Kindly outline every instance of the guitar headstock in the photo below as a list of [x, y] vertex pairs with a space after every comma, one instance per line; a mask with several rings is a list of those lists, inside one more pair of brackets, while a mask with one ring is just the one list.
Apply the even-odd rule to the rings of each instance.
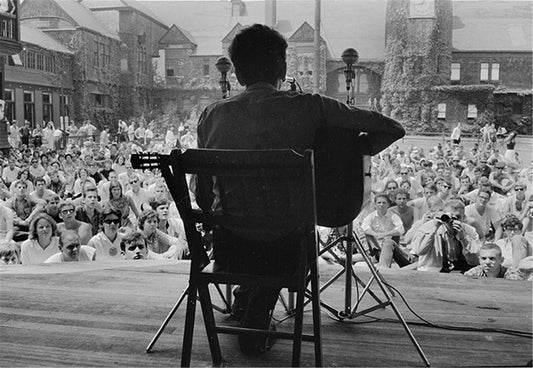
[[150, 169], [161, 169], [162, 165], [164, 165], [166, 160], [168, 159], [168, 155], [164, 155], [157, 153], [141, 153], [137, 154], [131, 154], [131, 164], [134, 169], [143, 169], [141, 170]]

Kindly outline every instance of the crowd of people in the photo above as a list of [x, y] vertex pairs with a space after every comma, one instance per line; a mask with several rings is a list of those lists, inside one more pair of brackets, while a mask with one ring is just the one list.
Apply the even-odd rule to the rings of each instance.
[[[494, 277], [503, 277], [516, 280], [531, 279], [531, 271], [533, 248], [533, 161], [524, 166], [515, 150], [516, 133], [497, 130], [491, 124], [484, 127], [480, 138], [468, 152], [462, 144], [459, 124], [448, 142], [439, 143], [426, 153], [422, 148], [412, 147], [405, 151], [394, 145], [372, 159], [373, 197], [353, 223], [354, 230], [379, 267], [397, 266], [403, 269], [415, 269], [421, 271], [446, 272], [459, 271], [467, 275]], [[338, 247], [325, 254], [328, 260], [339, 260], [344, 250]], [[335, 238], [329, 229], [321, 229], [323, 245]]]
[[[27, 264], [73, 260], [110, 260], [127, 258], [130, 243], [138, 244], [137, 253], [128, 258], [177, 259], [187, 257], [188, 251], [183, 225], [164, 180], [158, 170], [134, 170], [129, 155], [143, 151], [167, 153], [176, 148], [196, 147], [195, 125], [197, 117], [194, 113], [188, 123], [154, 134], [152, 123], [119, 121], [117, 133], [112, 136], [106, 128], [98, 133], [89, 120], [77, 128], [69, 129], [68, 138], [54, 131], [54, 123], [47, 123], [45, 130], [29, 129], [29, 124], [11, 131], [9, 139], [12, 146], [9, 155], [1, 158], [0, 207], [0, 255], [5, 262]], [[447, 142], [439, 143], [428, 151], [413, 146], [405, 150], [395, 144], [372, 158], [372, 197], [354, 222], [354, 228], [379, 267], [398, 266], [402, 268], [441, 272], [460, 271], [468, 275], [496, 275], [512, 279], [528, 278], [533, 250], [533, 162], [524, 165], [515, 150], [516, 132], [508, 133], [491, 125], [481, 128], [482, 135], [469, 151], [463, 148], [459, 124]], [[320, 229], [321, 239], [324, 245], [339, 234], [338, 229]], [[77, 235], [78, 248], [74, 253], [69, 245], [74, 231]], [[327, 251], [323, 256], [327, 260], [335, 260]], [[329, 252], [343, 252], [338, 247]], [[497, 254], [488, 258], [487, 253]]]
[[182, 221], [159, 170], [134, 170], [130, 161], [130, 154], [145, 151], [168, 153], [175, 148], [196, 147], [196, 140], [190, 129], [190, 121], [154, 134], [152, 125], [140, 120], [129, 123], [118, 121], [118, 133], [111, 136], [107, 127], [98, 132], [90, 121], [84, 122], [79, 128], [72, 124], [67, 136], [50, 121], [42, 131], [39, 126], [32, 130], [27, 122], [21, 127], [12, 122], [8, 140], [11, 146], [9, 154], [0, 153], [0, 256], [5, 264], [32, 264], [75, 261], [102, 261], [132, 259], [180, 259], [188, 257], [188, 247]]

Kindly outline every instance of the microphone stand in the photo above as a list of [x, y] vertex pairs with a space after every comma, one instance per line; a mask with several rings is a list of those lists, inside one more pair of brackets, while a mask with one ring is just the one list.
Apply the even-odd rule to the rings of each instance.
[[225, 99], [230, 96], [231, 86], [227, 78], [227, 74], [231, 68], [232, 65], [230, 61], [227, 57], [222, 56], [217, 59], [215, 65], [217, 69], [221, 74], [221, 77], [219, 83], [222, 93], [222, 99]]

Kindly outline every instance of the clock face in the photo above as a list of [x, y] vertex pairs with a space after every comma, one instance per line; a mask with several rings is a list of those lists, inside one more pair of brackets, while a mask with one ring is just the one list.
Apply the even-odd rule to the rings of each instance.
[[435, 17], [435, 0], [410, 0], [410, 18], [431, 18]]

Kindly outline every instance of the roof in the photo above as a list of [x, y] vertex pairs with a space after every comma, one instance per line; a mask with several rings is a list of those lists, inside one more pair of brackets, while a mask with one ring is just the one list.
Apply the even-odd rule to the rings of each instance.
[[532, 1], [502, 1], [494, 0], [483, 2], [469, 1], [453, 2], [454, 19], [453, 46], [456, 50], [463, 51], [533, 51], [532, 36]]
[[64, 46], [51, 37], [46, 34], [40, 30], [29, 26], [25, 24], [21, 20], [20, 27], [20, 36], [22, 42], [32, 44], [50, 50], [68, 54], [74, 54]]
[[72, 80], [71, 78], [65, 78], [59, 79], [54, 77], [50, 77], [50, 73], [45, 73], [41, 71], [35, 70], [30, 70], [25, 68], [19, 67], [7, 67], [5, 68], [9, 68], [9, 71], [5, 73], [5, 80], [12, 83], [44, 86], [48, 86], [58, 88], [73, 89]]
[[117, 40], [121, 39], [114, 33], [106, 28], [94, 15], [88, 8], [78, 2], [74, 0], [54, 0], [76, 23], [80, 27], [85, 28], [92, 31]]
[[154, 14], [150, 8], [137, 1], [133, 0], [83, 0], [84, 5], [92, 10], [101, 10], [124, 9], [131, 9], [135, 10], [155, 22], [167, 29], [170, 27], [166, 24]]
[[186, 31], [175, 25], [172, 26], [161, 38], [158, 43], [161, 45], [180, 44], [188, 44], [197, 45], [194, 39], [190, 33]]
[[[362, 60], [384, 59], [385, 53], [385, 19], [386, 1], [380, 0], [329, 0], [321, 2], [321, 35], [328, 45], [329, 50], [332, 56], [339, 60], [343, 50], [350, 47], [356, 48], [359, 52]], [[139, 1], [154, 13], [167, 24], [176, 24], [181, 28], [189, 31], [198, 44], [196, 55], [222, 55], [222, 39], [229, 34], [236, 24], [247, 25], [265, 22], [265, 1], [244, 1], [246, 8], [246, 16], [231, 16], [231, 1], [214, 0], [212, 1]], [[314, 7], [309, 0], [277, 0], [277, 17], [278, 23], [284, 23], [284, 27], [280, 30], [287, 39], [305, 22], [314, 27]]]

